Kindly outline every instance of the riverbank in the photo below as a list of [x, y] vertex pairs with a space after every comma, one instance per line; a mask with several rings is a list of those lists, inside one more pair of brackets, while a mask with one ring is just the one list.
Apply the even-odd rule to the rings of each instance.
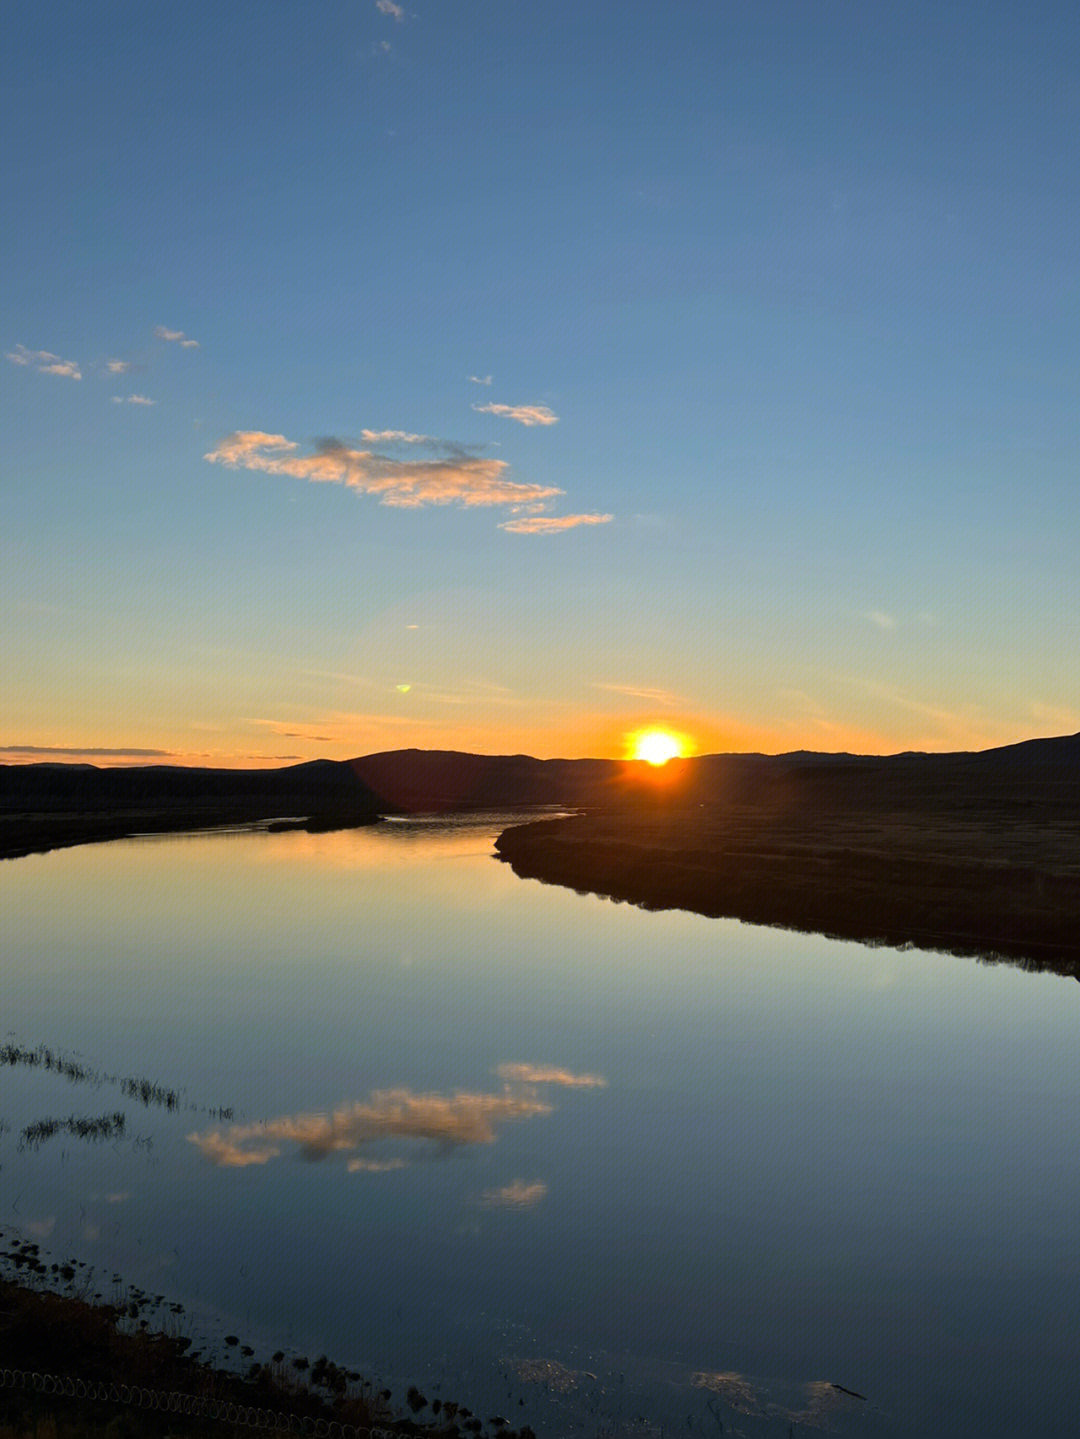
[[[181, 1307], [157, 1304], [162, 1298], [134, 1290], [109, 1302], [80, 1291], [82, 1265], [46, 1265], [35, 1244], [16, 1244], [2, 1258], [25, 1277], [0, 1277], [0, 1439], [177, 1439], [181, 1436], [231, 1436], [260, 1430], [337, 1436], [342, 1439], [469, 1439], [499, 1435], [501, 1439], [536, 1439], [528, 1426], [513, 1431], [501, 1417], [484, 1421], [454, 1403], [428, 1399], [413, 1388], [398, 1398], [322, 1356], [312, 1361], [280, 1351], [261, 1364], [237, 1336], [226, 1336], [227, 1351], [240, 1362], [237, 1370], [205, 1359], [182, 1332]], [[161, 1310], [174, 1317], [163, 1324]]]
[[909, 807], [751, 804], [674, 806], [659, 812], [607, 811], [509, 828], [496, 841], [497, 852], [518, 875], [655, 909], [680, 909], [762, 925], [775, 925], [859, 942], [1006, 958], [1025, 966], [1080, 976], [1080, 824], [1074, 809], [1041, 808], [1029, 795], [1018, 801], [980, 803], [973, 793], [962, 806], [912, 802]]
[[298, 829], [314, 832], [365, 826], [379, 822], [379, 814], [316, 815], [291, 818], [268, 818], [264, 810], [252, 813], [233, 809], [191, 809], [171, 811], [129, 811], [116, 814], [33, 814], [0, 816], [0, 859], [13, 859], [57, 849], [142, 835], [194, 832], [227, 826], [261, 824], [271, 831]]
[[348, 765], [317, 761], [278, 770], [225, 770], [156, 766], [102, 769], [89, 765], [0, 765], [0, 858], [14, 858], [58, 848], [143, 834], [178, 832], [265, 821], [315, 828], [349, 827], [376, 822], [385, 807]]

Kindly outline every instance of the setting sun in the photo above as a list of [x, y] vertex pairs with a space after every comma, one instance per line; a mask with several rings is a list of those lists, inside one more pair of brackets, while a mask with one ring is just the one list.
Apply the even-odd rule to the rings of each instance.
[[684, 752], [683, 745], [676, 736], [666, 731], [658, 730], [646, 730], [631, 737], [630, 753], [632, 758], [656, 766], [665, 765], [669, 760], [682, 756]]

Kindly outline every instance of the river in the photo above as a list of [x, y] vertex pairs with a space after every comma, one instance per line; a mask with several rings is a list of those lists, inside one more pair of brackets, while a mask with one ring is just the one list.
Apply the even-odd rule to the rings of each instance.
[[[448, 822], [414, 820], [331, 834], [240, 832], [132, 839], [29, 857], [0, 865], [4, 963], [0, 1040], [22, 1054], [41, 1045], [84, 1069], [78, 1080], [15, 1060], [0, 1071], [0, 1221], [56, 1259], [83, 1259], [106, 1294], [114, 1275], [186, 1306], [185, 1322], [212, 1347], [236, 1332], [265, 1359], [273, 1348], [360, 1368], [402, 1397], [408, 1384], [550, 1435], [834, 1432], [931, 1438], [1076, 1432], [1080, 1381], [1080, 987], [1073, 980], [943, 955], [880, 949], [679, 913], [652, 913], [516, 878], [491, 849], [508, 817], [491, 814]], [[124, 1113], [122, 1133], [80, 1137], [65, 1121]], [[144, 1104], [122, 1080], [156, 1083]]]

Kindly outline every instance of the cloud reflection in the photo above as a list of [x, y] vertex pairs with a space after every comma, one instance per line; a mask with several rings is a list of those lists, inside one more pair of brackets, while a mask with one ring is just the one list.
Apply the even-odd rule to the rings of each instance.
[[498, 1077], [509, 1083], [538, 1084], [549, 1084], [567, 1087], [582, 1087], [587, 1088], [602, 1087], [606, 1086], [606, 1079], [601, 1075], [585, 1073], [577, 1074], [563, 1068], [525, 1063], [505, 1063], [497, 1066], [496, 1073]]
[[[494, 1143], [503, 1124], [550, 1114], [554, 1106], [536, 1093], [539, 1084], [583, 1088], [602, 1087], [606, 1082], [601, 1075], [581, 1074], [546, 1064], [511, 1063], [498, 1066], [497, 1074], [505, 1084], [496, 1092], [416, 1093], [405, 1087], [372, 1092], [368, 1100], [343, 1105], [331, 1112], [304, 1113], [188, 1134], [188, 1139], [214, 1166], [239, 1168], [262, 1165], [281, 1156], [287, 1144], [303, 1159], [314, 1162], [386, 1141], [421, 1141], [444, 1153], [460, 1147]], [[547, 1190], [541, 1182], [515, 1181], [504, 1189], [487, 1191], [482, 1202], [522, 1207], [539, 1202]], [[404, 1168], [411, 1162], [408, 1158], [359, 1155], [348, 1160], [347, 1172], [379, 1173]]]
[[417, 1094], [407, 1089], [376, 1091], [368, 1101], [340, 1107], [331, 1114], [301, 1114], [187, 1136], [209, 1161], [220, 1166], [237, 1167], [262, 1164], [280, 1155], [282, 1144], [293, 1143], [302, 1157], [314, 1162], [385, 1139], [425, 1140], [447, 1150], [464, 1145], [493, 1143], [503, 1123], [550, 1113], [553, 1107], [535, 1095], [506, 1089], [500, 1093]]
[[480, 1201], [483, 1206], [490, 1208], [497, 1207], [519, 1209], [534, 1207], [541, 1202], [548, 1192], [548, 1185], [542, 1181], [535, 1181], [531, 1183], [518, 1179], [505, 1186], [484, 1191]]

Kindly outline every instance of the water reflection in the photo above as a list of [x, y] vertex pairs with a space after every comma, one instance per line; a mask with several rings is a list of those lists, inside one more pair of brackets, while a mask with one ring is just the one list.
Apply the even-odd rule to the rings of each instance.
[[[789, 1393], [782, 1393], [785, 1386], [754, 1379], [737, 1372], [698, 1372], [691, 1377], [691, 1386], [715, 1396], [730, 1414], [767, 1421], [774, 1420], [818, 1430], [833, 1429], [837, 1421], [849, 1417], [871, 1417], [874, 1412], [865, 1396], [834, 1382], [819, 1380], [791, 1386]], [[719, 1409], [713, 1405], [710, 1410], [719, 1421]]]
[[[374, 1092], [369, 1099], [342, 1106], [330, 1113], [302, 1113], [188, 1135], [189, 1139], [212, 1164], [224, 1167], [262, 1165], [281, 1156], [283, 1143], [294, 1144], [303, 1159], [314, 1161], [388, 1140], [418, 1140], [434, 1146], [434, 1152], [445, 1154], [461, 1146], [494, 1144], [501, 1125], [552, 1113], [554, 1105], [538, 1096], [538, 1086], [598, 1087], [606, 1083], [600, 1075], [577, 1074], [551, 1066], [512, 1064], [500, 1066], [497, 1072], [508, 1081], [499, 1092], [414, 1093], [406, 1087]], [[411, 1161], [400, 1155], [384, 1159], [350, 1161], [347, 1172], [376, 1172], [404, 1168]]]
[[507, 1063], [497, 1067], [496, 1074], [506, 1081], [536, 1085], [551, 1084], [569, 1087], [602, 1087], [607, 1083], [603, 1076], [588, 1073], [576, 1074], [562, 1068], [522, 1063]]
[[[1, 1215], [56, 1245], [183, 1300], [210, 1333], [245, 1330], [273, 1350], [326, 1351], [403, 1390], [414, 1383], [508, 1413], [525, 1387], [529, 1424], [546, 1436], [638, 1431], [653, 1427], [782, 1439], [789, 1427], [953, 1439], [1020, 1433], [1067, 1439], [1075, 1432], [1076, 1200], [1080, 1190], [1075, 982], [668, 913], [655, 915], [519, 880], [489, 856], [496, 828], [409, 823], [336, 834], [254, 834], [127, 842], [49, 854], [4, 868], [5, 968], [0, 1159]], [[44, 1116], [103, 1112], [126, 1109], [128, 1134], [119, 1144], [74, 1144], [65, 1133], [31, 1153], [17, 1148], [21, 1127]], [[189, 1099], [233, 1102], [236, 1115], [192, 1110]], [[50, 1040], [52, 1063], [29, 1061], [37, 1038]], [[153, 1129], [153, 1153], [132, 1142], [132, 1128]]]
[[521, 1209], [534, 1207], [542, 1201], [548, 1192], [548, 1185], [542, 1181], [528, 1182], [518, 1179], [505, 1186], [484, 1191], [480, 1203], [487, 1208], [504, 1208]]
[[74, 1138], [95, 1142], [123, 1138], [126, 1127], [126, 1117], [123, 1112], [117, 1111], [111, 1114], [96, 1116], [70, 1116], [64, 1119], [50, 1118], [39, 1120], [23, 1127], [20, 1135], [19, 1148], [25, 1150], [38, 1148], [60, 1133]]

